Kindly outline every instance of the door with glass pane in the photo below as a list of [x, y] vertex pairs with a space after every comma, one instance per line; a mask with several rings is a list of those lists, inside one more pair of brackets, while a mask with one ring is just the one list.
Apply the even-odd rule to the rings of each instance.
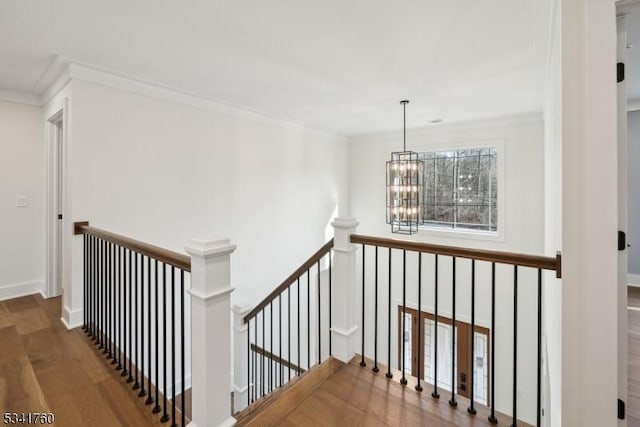
[[[455, 378], [456, 393], [468, 398], [470, 394], [470, 387], [474, 386], [474, 401], [488, 406], [488, 390], [489, 329], [476, 326], [474, 336], [474, 360], [471, 360], [471, 325], [467, 323], [456, 321], [455, 334], [453, 332], [451, 319], [438, 316], [437, 335], [434, 315], [422, 311], [421, 316], [422, 326], [420, 333], [424, 334], [421, 343], [424, 351], [418, 352], [418, 311], [406, 307], [403, 337], [400, 342], [399, 351], [399, 360], [402, 356], [402, 345], [405, 345], [405, 374], [417, 376], [418, 372], [418, 366], [421, 366], [420, 375], [426, 382], [433, 384], [437, 376], [438, 386], [448, 390], [452, 387], [452, 378]], [[399, 330], [402, 330], [402, 307], [399, 305]], [[452, 360], [452, 346], [456, 349], [456, 357]], [[437, 353], [437, 374], [435, 370], [435, 363]], [[473, 372], [473, 382], [470, 376]]]

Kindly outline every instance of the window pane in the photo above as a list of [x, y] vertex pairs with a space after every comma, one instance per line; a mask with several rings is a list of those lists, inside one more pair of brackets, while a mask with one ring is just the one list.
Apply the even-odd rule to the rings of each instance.
[[497, 230], [497, 190], [496, 153], [493, 147], [420, 153], [420, 157], [424, 162], [424, 179], [425, 223], [433, 227], [471, 229], [493, 231]]

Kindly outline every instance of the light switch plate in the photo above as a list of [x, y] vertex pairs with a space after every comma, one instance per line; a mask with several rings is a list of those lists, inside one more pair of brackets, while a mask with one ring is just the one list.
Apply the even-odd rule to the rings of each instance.
[[27, 197], [24, 195], [17, 195], [16, 200], [16, 207], [27, 207], [28, 203], [27, 202]]

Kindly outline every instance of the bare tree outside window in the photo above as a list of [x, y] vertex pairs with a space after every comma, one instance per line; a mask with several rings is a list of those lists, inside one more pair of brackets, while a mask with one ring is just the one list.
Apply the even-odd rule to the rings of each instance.
[[425, 208], [424, 222], [427, 226], [454, 229], [465, 229], [491, 231], [497, 231], [497, 188], [496, 153], [495, 148], [491, 147], [483, 148], [454, 150], [420, 153], [419, 158], [424, 161], [424, 196]]

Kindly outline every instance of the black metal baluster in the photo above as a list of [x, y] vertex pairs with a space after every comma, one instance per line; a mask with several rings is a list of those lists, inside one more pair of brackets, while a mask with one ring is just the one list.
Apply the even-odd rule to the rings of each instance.
[[129, 294], [129, 304], [128, 308], [129, 314], [129, 323], [128, 321], [129, 330], [128, 355], [129, 369], [128, 374], [127, 383], [133, 382], [133, 357], [134, 353], [133, 342], [133, 308], [134, 304], [133, 291], [134, 286], [133, 273], [134, 266], [133, 265], [132, 254], [133, 250], [128, 250], [128, 266], [129, 264], [128, 272], [129, 282], [128, 280]]
[[176, 363], [175, 355], [176, 351], [175, 334], [176, 336], [175, 321], [175, 266], [171, 266], [171, 271], [171, 353], [172, 367], [171, 371], [172, 377], [172, 414], [171, 419], [173, 420], [172, 427], [177, 427], [175, 414], [176, 408], [176, 383], [175, 379]]
[[95, 267], [94, 263], [93, 250], [93, 243], [91, 235], [87, 235], [88, 240], [89, 262], [90, 268], [88, 280], [89, 280], [88, 287], [88, 322], [87, 333], [90, 338], [92, 334], [92, 324], [93, 296], [93, 278]]
[[180, 295], [181, 317], [181, 379], [182, 383], [181, 404], [181, 426], [186, 427], [186, 423], [185, 421], [186, 417], [185, 400], [185, 359], [186, 355], [185, 350], [185, 305], [184, 296], [185, 292], [184, 285], [184, 270], [181, 270], [180, 285]]
[[475, 261], [473, 258], [471, 261], [471, 329], [471, 336], [470, 340], [471, 348], [471, 371], [468, 376], [470, 379], [470, 405], [467, 410], [470, 414], [474, 415], [476, 414], [476, 410], [474, 406], [474, 395], [475, 379], [474, 375], [475, 367], [475, 328]]
[[317, 315], [318, 319], [318, 335], [317, 333], [318, 341], [318, 364], [320, 364], [322, 360], [321, 345], [321, 279], [320, 264], [320, 260], [318, 260], [317, 267], [318, 274], [317, 289], [317, 293], [318, 299], [317, 303], [318, 311]]
[[107, 242], [107, 285], [106, 289], [107, 293], [107, 334], [107, 359], [111, 359], [113, 355], [112, 347], [111, 342], [111, 314], [113, 307], [111, 300], [111, 277], [112, 273], [111, 264], [111, 242]]
[[375, 283], [374, 306], [374, 365], [372, 371], [376, 373], [379, 372], [378, 361], [378, 304], [378, 246], [375, 246]]
[[542, 356], [541, 351], [542, 335], [541, 331], [542, 325], [542, 270], [538, 268], [537, 311], [537, 344], [537, 419], [536, 426], [540, 427], [541, 423], [541, 374]]
[[492, 263], [491, 286], [491, 340], [490, 363], [490, 407], [491, 411], [487, 421], [493, 424], [497, 424], [498, 421], [495, 415], [495, 263]]
[[85, 234], [87, 241], [86, 245], [88, 265], [87, 286], [87, 313], [87, 323], [85, 331], [89, 337], [91, 336], [92, 306], [92, 298], [93, 276], [94, 266], [93, 262], [92, 245], [92, 240], [91, 235]]
[[[160, 385], [159, 378], [159, 295], [160, 291], [159, 284], [159, 276], [158, 261], [154, 259], [155, 281], [155, 290], [154, 294], [155, 300], [155, 312], [154, 310], [155, 318], [155, 365], [155, 401], [156, 403], [152, 411], [152, 413], [156, 414], [160, 412], [161, 408], [159, 404], [159, 389]], [[163, 271], [163, 281], [165, 274]]]
[[108, 278], [107, 273], [108, 268], [107, 265], [107, 242], [103, 240], [102, 263], [102, 314], [101, 337], [101, 349], [103, 349], [103, 354], [108, 354], [108, 345], [106, 331], [108, 306], [107, 295], [107, 282]]
[[128, 290], [127, 275], [128, 268], [127, 261], [127, 249], [123, 249], [122, 259], [123, 263], [122, 274], [121, 276], [123, 284], [123, 333], [123, 345], [122, 349], [123, 357], [122, 363], [123, 367], [121, 374], [122, 377], [128, 376], [129, 372], [127, 368], [127, 356], [128, 328], [127, 315], [128, 299], [128, 295], [127, 288]]
[[117, 272], [116, 268], [117, 250], [117, 246], [113, 243], [110, 247], [110, 268], [111, 272], [110, 279], [110, 288], [112, 305], [111, 310], [111, 319], [110, 323], [111, 333], [111, 337], [110, 341], [111, 349], [110, 356], [111, 360], [111, 364], [117, 364], [116, 325], [117, 318], [116, 317], [117, 310], [116, 291], [116, 281]]
[[415, 389], [420, 392], [424, 389], [423, 388], [420, 383], [421, 375], [421, 366], [419, 354], [423, 353], [422, 340], [422, 325], [421, 304], [422, 262], [422, 253], [418, 252], [418, 315], [417, 319], [418, 329], [418, 354], [417, 373], [417, 384], [415, 387]]
[[117, 287], [117, 298], [118, 328], [117, 326], [118, 334], [117, 338], [118, 348], [118, 362], [116, 368], [117, 371], [122, 370], [123, 366], [122, 354], [123, 346], [123, 306], [123, 276], [124, 272], [123, 259], [123, 248], [119, 246], [117, 248], [117, 253], [116, 257], [118, 261], [117, 278], [118, 282]]
[[110, 353], [109, 332], [109, 316], [110, 312], [109, 289], [109, 279], [110, 270], [109, 266], [110, 262], [109, 258], [110, 242], [106, 241], [105, 244], [105, 265], [104, 288], [104, 313], [105, 311], [103, 332], [104, 338], [104, 349], [103, 353], [109, 358]]
[[[271, 300], [269, 304], [270, 310], [270, 352], [272, 356], [274, 354], [273, 347], [273, 300]], [[273, 391], [273, 385], [272, 381], [273, 373], [273, 359], [271, 356], [269, 359], [269, 392]]]
[[289, 363], [287, 371], [288, 371], [288, 379], [291, 380], [291, 345], [291, 286], [287, 290], [287, 296], [288, 304], [287, 313], [288, 319], [287, 323], [288, 333], [288, 356], [287, 360]]
[[98, 305], [99, 273], [99, 263], [98, 242], [97, 238], [92, 236], [92, 249], [93, 265], [94, 269], [93, 272], [92, 295], [92, 330], [91, 339], [95, 342], [97, 338]]
[[455, 255], [452, 259], [452, 327], [451, 366], [451, 398], [448, 403], [452, 406], [457, 406], [456, 395], [456, 380], [457, 382], [455, 365], [456, 349], [456, 309], [455, 311], [456, 303], [456, 258]]
[[297, 374], [299, 377], [300, 373], [300, 368], [302, 365], [300, 359], [300, 351], [301, 347], [300, 340], [300, 276], [297, 279], [297, 354], [297, 363], [298, 367]]
[[437, 351], [438, 345], [438, 254], [435, 254], [434, 266], [435, 264], [434, 273], [435, 294], [434, 297], [434, 364], [434, 373], [433, 377], [434, 383], [434, 389], [431, 395], [434, 399], [439, 399], [440, 395], [439, 395], [437, 386], [438, 382], [438, 349]]
[[83, 297], [83, 325], [81, 329], [86, 332], [87, 326], [87, 320], [88, 306], [87, 302], [88, 292], [88, 263], [88, 254], [87, 235], [83, 233]]
[[[147, 291], [147, 334], [148, 338], [147, 345], [148, 358], [147, 371], [147, 385], [148, 393], [147, 398], [145, 401], [145, 405], [151, 405], [154, 401], [152, 394], [151, 370], [152, 364], [152, 352], [151, 348], [152, 336], [151, 303], [152, 295], [151, 285], [152, 279], [152, 271], [151, 269], [152, 259], [148, 256], [147, 269]], [[183, 319], [183, 326], [184, 324], [184, 317]], [[184, 325], [183, 327], [183, 333], [184, 331]]]
[[106, 274], [105, 283], [105, 330], [105, 349], [103, 353], [107, 355], [107, 359], [111, 358], [112, 352], [111, 353], [110, 332], [110, 315], [111, 311], [110, 290], [110, 276], [111, 270], [110, 266], [111, 262], [111, 243], [106, 241], [106, 246], [105, 251], [106, 259], [105, 270], [106, 268], [105, 276]]
[[390, 379], [394, 376], [391, 372], [391, 313], [392, 303], [391, 299], [392, 291], [392, 250], [390, 247], [388, 250], [388, 334], [387, 338], [388, 350], [388, 360], [386, 377]]
[[[247, 390], [247, 406], [251, 405], [252, 399], [252, 391], [251, 386], [252, 382], [251, 353], [251, 344], [250, 335], [251, 331], [250, 327], [251, 323], [250, 318], [247, 324], [247, 373], [248, 377]], [[183, 404], [183, 417], [184, 415], [184, 402]], [[184, 373], [183, 375], [183, 385], [184, 383]], [[184, 315], [183, 317], [183, 326], [184, 324]], [[184, 353], [183, 355], [183, 363], [184, 361]], [[183, 327], [183, 334], [184, 332], [184, 325]], [[183, 420], [183, 427], [184, 425], [184, 418]], [[183, 393], [184, 396], [184, 390]]]
[[266, 319], [264, 313], [264, 307], [261, 312], [262, 314], [262, 352], [260, 356], [260, 388], [262, 391], [261, 397], [265, 395], [264, 370], [264, 353], [266, 346], [264, 343], [265, 334], [264, 336], [264, 326]]
[[[253, 367], [254, 373], [253, 371], [254, 385], [254, 396], [253, 401], [257, 400], [258, 396], [258, 390], [257, 383], [258, 379], [257, 364], [257, 351], [258, 350], [254, 349], [253, 354]], [[257, 339], [258, 321], [258, 314], [256, 314], [254, 318], [254, 348], [256, 348], [258, 343]]]
[[166, 422], [170, 419], [167, 410], [167, 292], [166, 273], [167, 267], [165, 262], [162, 266], [163, 272], [163, 287], [162, 291], [163, 311], [163, 378], [163, 414], [160, 420], [162, 422]]
[[405, 351], [406, 346], [404, 340], [404, 336], [406, 329], [406, 250], [403, 249], [403, 295], [402, 328], [401, 337], [398, 338], [402, 340], [402, 359], [401, 364], [402, 376], [400, 382], [402, 385], [406, 385], [407, 383], [405, 371]]
[[[144, 332], [144, 284], [145, 280], [144, 271], [144, 260], [145, 256], [141, 255], [140, 262], [140, 305], [139, 303], [140, 315], [139, 317], [140, 321], [140, 352], [141, 356], [139, 360], [140, 362], [140, 391], [138, 394], [139, 398], [145, 396], [146, 394], [144, 383], [144, 362], [145, 356], [144, 351], [145, 347]], [[147, 258], [148, 262], [148, 266], [150, 263], [150, 258]], [[147, 280], [151, 280], [149, 276], [147, 276]]]
[[536, 426], [540, 427], [540, 418], [542, 407], [542, 388], [541, 390], [542, 382], [542, 270], [538, 268], [538, 363], [537, 388], [536, 397], [537, 403]]
[[518, 311], [517, 309], [518, 297], [517, 299], [518, 291], [518, 266], [514, 264], [514, 288], [513, 313], [514, 311], [513, 320], [513, 393], [512, 397], [513, 401], [512, 403], [513, 407], [512, 416], [512, 426], [517, 426], [517, 315]]
[[99, 330], [98, 349], [104, 349], [103, 341], [104, 321], [104, 269], [104, 241], [100, 240], [100, 266], [99, 289], [99, 300], [98, 304], [99, 310]]
[[308, 317], [307, 322], [307, 349], [308, 353], [307, 355], [308, 369], [310, 369], [310, 343], [311, 339], [310, 332], [310, 270], [307, 270], [307, 313]]
[[329, 288], [328, 290], [329, 294], [328, 299], [329, 297], [329, 320], [329, 355], [332, 355], [332, 334], [331, 330], [332, 326], [332, 254], [330, 249], [328, 254], [329, 260]]
[[360, 366], [365, 367], [366, 366], [365, 357], [365, 246], [366, 245], [362, 244], [362, 295], [361, 318], [361, 349], [362, 347]]
[[[282, 362], [282, 293], [278, 294], [279, 301], [278, 305], [279, 309], [279, 357]], [[279, 387], [281, 387], [283, 383], [283, 365], [284, 364], [280, 363], [279, 368]]]
[[134, 347], [132, 353], [135, 362], [134, 366], [135, 370], [135, 381], [133, 386], [133, 390], [137, 390], [140, 386], [138, 375], [140, 359], [139, 361], [139, 345], [138, 341], [139, 329], [138, 318], [139, 320], [138, 311], [138, 289], [139, 285], [138, 266], [138, 253], [134, 253], [134, 280], [133, 284], [134, 300], [134, 316], [133, 320], [134, 326]]

